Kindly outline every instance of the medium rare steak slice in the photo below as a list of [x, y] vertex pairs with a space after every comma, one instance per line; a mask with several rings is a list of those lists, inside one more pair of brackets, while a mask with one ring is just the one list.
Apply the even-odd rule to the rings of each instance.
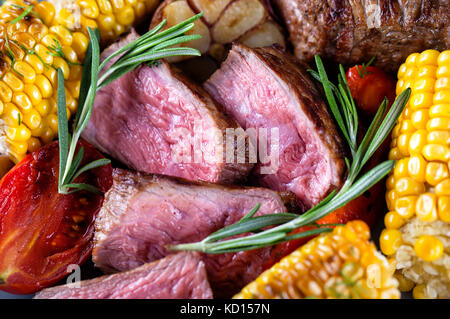
[[34, 298], [37, 299], [212, 299], [212, 292], [208, 282], [204, 264], [197, 253], [186, 253], [182, 252], [151, 263], [146, 264], [129, 271], [96, 278], [79, 282], [80, 287], [70, 286], [75, 284], [64, 285], [45, 289], [38, 293]]
[[[123, 271], [137, 267], [147, 262], [159, 259], [172, 253], [165, 248], [165, 245], [200, 241], [215, 231], [238, 221], [257, 204], [261, 202], [261, 207], [257, 215], [286, 212], [282, 197], [277, 193], [268, 189], [227, 187], [204, 183], [188, 184], [183, 181], [162, 176], [148, 175], [117, 169], [113, 172], [114, 185], [106, 195], [103, 208], [96, 219], [93, 258], [95, 265], [106, 272]], [[209, 281], [216, 297], [229, 297], [255, 278], [261, 273], [263, 264], [270, 257], [271, 247], [243, 252], [212, 255], [202, 255], [208, 275]]]
[[450, 48], [450, 0], [410, 0], [406, 1], [388, 0], [347, 1], [340, 0], [274, 0], [275, 4], [278, 8], [290, 33], [290, 39], [294, 46], [296, 55], [300, 60], [311, 61], [315, 53], [343, 64], [350, 65], [367, 61], [376, 56], [373, 64], [389, 72], [396, 72], [401, 63], [412, 53], [430, 49], [444, 50]]
[[252, 49], [240, 44], [235, 44], [219, 70], [214, 73], [204, 86], [211, 95], [225, 107], [228, 114], [235, 118], [244, 129], [263, 128], [269, 131], [277, 128], [279, 137], [277, 170], [270, 174], [265, 174], [262, 169], [267, 165], [259, 163], [256, 172], [261, 183], [275, 190], [282, 191], [288, 190], [296, 194], [299, 204], [305, 209], [312, 207], [333, 190], [341, 186], [345, 169], [342, 143], [325, 105], [307, 74], [294, 58], [275, 48]]
[[[227, 128], [239, 128], [238, 124], [218, 110], [217, 105], [203, 89], [189, 80], [166, 62], [162, 62], [157, 66], [142, 65], [103, 88], [97, 93], [91, 118], [82, 135], [84, 139], [129, 167], [147, 173], [154, 173], [179, 177], [190, 180], [198, 180], [216, 183], [231, 183], [247, 176], [253, 165], [248, 162], [240, 163], [225, 160], [226, 149], [224, 136]], [[104, 58], [120, 47], [132, 41], [137, 35], [133, 32], [129, 36], [114, 44], [102, 53]], [[233, 151], [237, 154], [244, 152], [235, 142]]]

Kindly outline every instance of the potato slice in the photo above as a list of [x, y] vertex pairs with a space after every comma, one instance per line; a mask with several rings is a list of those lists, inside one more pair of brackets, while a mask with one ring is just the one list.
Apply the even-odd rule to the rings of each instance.
[[260, 0], [239, 0], [232, 3], [225, 11], [220, 18], [215, 24], [212, 31], [212, 35], [215, 42], [223, 44], [230, 43], [238, 38], [262, 22], [267, 13], [266, 9]]
[[[194, 11], [193, 11], [185, 0], [170, 2], [162, 11], [162, 18], [167, 20], [165, 28], [169, 28], [195, 15]], [[181, 44], [180, 46], [185, 46], [195, 48], [199, 50], [203, 54], [208, 52], [210, 46], [211, 40], [209, 28], [207, 27], [205, 23], [200, 20], [196, 20], [194, 27], [186, 34], [198, 34], [203, 37], [200, 39]], [[184, 59], [184, 57], [168, 58], [167, 60], [170, 62], [175, 62], [180, 61]]]
[[267, 22], [258, 26], [251, 30], [240, 38], [239, 42], [253, 48], [269, 46], [274, 44], [278, 44], [285, 48], [285, 39], [283, 34], [280, 28], [277, 24], [272, 21]]
[[225, 8], [232, 0], [191, 0], [191, 4], [196, 8], [198, 12], [205, 12], [203, 17], [208, 24], [212, 25], [220, 16], [222, 12]]

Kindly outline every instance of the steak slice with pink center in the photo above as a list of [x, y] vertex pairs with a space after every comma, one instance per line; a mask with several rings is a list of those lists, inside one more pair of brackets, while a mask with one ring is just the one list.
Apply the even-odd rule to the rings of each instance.
[[[204, 85], [205, 88], [245, 130], [266, 128], [269, 133], [277, 128], [279, 137], [277, 166], [273, 173], [265, 174], [262, 169], [267, 166], [260, 162], [257, 166], [256, 174], [262, 185], [281, 191], [290, 191], [296, 194], [300, 206], [305, 210], [317, 204], [328, 194], [342, 185], [345, 172], [344, 148], [335, 126], [326, 106], [304, 68], [291, 56], [275, 48], [252, 49], [240, 44], [235, 44], [220, 69], [216, 71]], [[270, 151], [270, 144], [266, 147]]]
[[[269, 189], [250, 187], [226, 187], [221, 185], [202, 183], [192, 183], [163, 176], [147, 175], [116, 169], [113, 174], [114, 185], [106, 195], [103, 207], [96, 219], [93, 258], [95, 265], [106, 272], [125, 271], [174, 253], [166, 249], [166, 245], [200, 241], [217, 230], [237, 222], [260, 202], [261, 207], [256, 216], [261, 215], [286, 212], [284, 200], [280, 194]], [[262, 272], [264, 263], [270, 258], [272, 247], [227, 254], [203, 254], [202, 259], [205, 263], [210, 284], [216, 297], [230, 297]]]
[[[162, 62], [157, 66], [143, 65], [121, 77], [103, 88], [97, 93], [91, 118], [81, 137], [101, 150], [129, 167], [142, 172], [160, 174], [179, 177], [190, 180], [198, 180], [216, 183], [229, 183], [246, 178], [254, 164], [225, 161], [226, 150], [224, 137], [227, 128], [239, 128], [238, 123], [218, 110], [218, 106], [202, 87], [195, 84], [166, 62]], [[103, 52], [102, 59], [120, 47], [136, 38], [136, 34], [132, 32], [129, 36], [114, 44]], [[236, 154], [245, 153], [245, 149], [238, 150], [236, 146], [233, 150]]]
[[73, 286], [75, 283], [44, 289], [33, 298], [38, 299], [212, 299], [212, 292], [208, 282], [204, 264], [197, 253], [185, 253], [181, 252], [142, 266], [126, 272], [105, 276], [79, 282], [79, 287]]

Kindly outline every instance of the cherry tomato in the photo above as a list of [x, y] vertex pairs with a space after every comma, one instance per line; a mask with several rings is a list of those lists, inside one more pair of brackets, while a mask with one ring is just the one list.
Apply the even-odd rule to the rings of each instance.
[[[0, 182], [0, 289], [11, 293], [22, 294], [34, 293], [57, 282], [67, 275], [67, 267], [72, 264], [82, 264], [88, 257], [93, 247], [92, 239], [94, 218], [100, 209], [103, 202], [103, 196], [83, 191], [67, 195], [58, 194], [59, 145], [57, 141], [30, 154], [9, 171]], [[86, 183], [95, 186], [104, 193], [112, 186], [112, 167], [108, 165], [86, 172], [76, 179], [76, 183]], [[84, 146], [83, 164], [102, 158], [101, 154], [86, 142], [79, 142], [78, 147]]]
[[365, 116], [374, 116], [384, 98], [387, 97], [389, 101], [389, 105], [392, 105], [395, 99], [395, 89], [396, 83], [395, 79], [383, 71], [375, 67], [370, 66], [364, 67], [360, 65], [353, 67], [348, 70], [346, 76], [351, 93], [358, 107]]

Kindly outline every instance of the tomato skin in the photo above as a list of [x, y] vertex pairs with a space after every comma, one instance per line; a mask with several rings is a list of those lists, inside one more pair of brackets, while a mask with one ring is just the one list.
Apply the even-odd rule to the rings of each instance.
[[[361, 115], [373, 117], [376, 113], [381, 103], [386, 96], [389, 101], [389, 105], [392, 105], [395, 99], [395, 91], [396, 83], [395, 79], [380, 69], [370, 66], [366, 67], [366, 73], [361, 65], [350, 68], [347, 72], [346, 76], [351, 93], [358, 107], [363, 114]], [[360, 72], [364, 72], [362, 79], [360, 73]]]
[[[92, 239], [94, 230], [94, 220], [103, 202], [103, 196], [83, 191], [67, 195], [58, 194], [59, 149], [57, 141], [29, 154], [0, 180], [0, 290], [17, 294], [28, 294], [36, 292], [57, 282], [67, 275], [67, 267], [72, 264], [82, 264], [89, 256], [93, 247]], [[104, 193], [112, 186], [112, 169], [111, 164], [83, 173], [75, 182], [80, 183], [88, 183], [97, 187]], [[85, 153], [82, 165], [104, 157], [86, 142], [79, 142], [78, 147], [83, 146]]]

